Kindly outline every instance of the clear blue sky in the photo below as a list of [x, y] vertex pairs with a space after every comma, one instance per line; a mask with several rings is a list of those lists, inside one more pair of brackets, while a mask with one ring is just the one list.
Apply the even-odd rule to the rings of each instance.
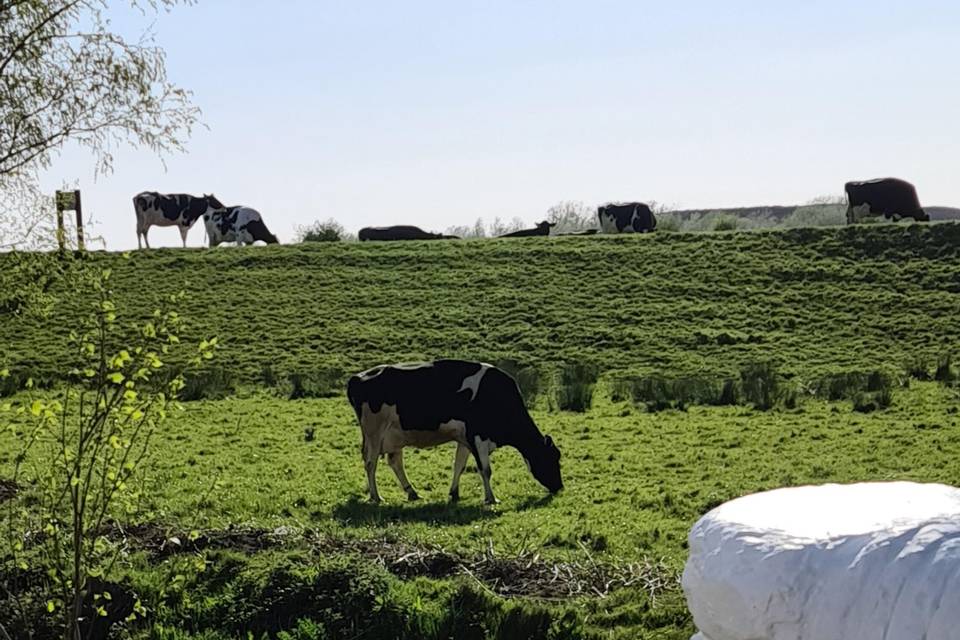
[[[167, 171], [149, 151], [119, 149], [114, 173], [95, 182], [87, 155], [68, 148], [46, 177], [49, 187], [78, 180], [88, 209], [112, 250], [137, 246], [131, 197], [141, 190], [215, 194], [227, 203], [254, 206], [282, 241], [292, 240], [294, 226], [333, 216], [353, 231], [363, 226], [409, 223], [436, 230], [495, 216], [536, 221], [556, 201], [652, 200], [685, 208], [794, 203], [841, 192], [845, 180], [895, 175], [915, 182], [923, 204], [960, 205], [960, 2], [730, 1], [647, 2], [642, 0], [542, 1], [321, 2], [314, 0], [202, 0], [155, 18], [154, 30], [167, 53], [170, 78], [192, 91], [209, 130], [196, 131], [186, 154], [167, 157]], [[116, 27], [129, 32], [153, 22], [119, 7], [115, 12]], [[179, 246], [179, 233], [170, 228], [151, 230], [153, 245]], [[203, 243], [199, 225], [191, 232], [191, 246]]]

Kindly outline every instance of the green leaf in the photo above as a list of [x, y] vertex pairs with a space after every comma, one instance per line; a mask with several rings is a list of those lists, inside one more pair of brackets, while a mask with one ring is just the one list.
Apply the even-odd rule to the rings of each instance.
[[115, 372], [108, 375], [106, 378], [115, 384], [121, 384], [125, 379], [123, 374], [119, 372]]
[[46, 606], [48, 613], [52, 613], [55, 611], [56, 607], [55, 603], [52, 601], [48, 601], [46, 605]]
[[43, 410], [43, 403], [39, 400], [34, 400], [30, 407], [30, 411], [33, 416], [39, 417]]

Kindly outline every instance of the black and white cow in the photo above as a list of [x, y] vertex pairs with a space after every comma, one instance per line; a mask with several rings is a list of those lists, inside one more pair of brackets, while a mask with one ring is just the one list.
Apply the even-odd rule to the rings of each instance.
[[361, 241], [383, 241], [416, 240], [459, 239], [457, 236], [453, 236], [428, 232], [423, 230], [418, 227], [410, 225], [396, 225], [398, 226], [378, 227], [367, 227], [363, 228], [359, 231], [358, 238]]
[[419, 497], [404, 473], [402, 451], [407, 446], [426, 448], [452, 441], [457, 443], [450, 494], [451, 501], [459, 500], [459, 480], [470, 453], [474, 456], [483, 481], [486, 504], [496, 503], [490, 484], [491, 473], [490, 454], [497, 447], [512, 446], [520, 452], [533, 476], [553, 494], [563, 488], [560, 470], [560, 453], [550, 437], [542, 435], [528, 413], [516, 382], [505, 372], [489, 364], [456, 360], [438, 360], [429, 363], [381, 365], [351, 377], [347, 386], [348, 399], [356, 414], [362, 431], [362, 452], [371, 502], [380, 502], [376, 481], [377, 459], [384, 453], [410, 501]]
[[275, 244], [279, 241], [266, 227], [259, 212], [251, 208], [243, 206], [222, 207], [215, 211], [204, 213], [203, 216], [210, 247], [214, 247], [224, 242], [234, 242], [241, 245], [250, 244], [256, 241], [262, 241], [268, 244]]
[[844, 185], [848, 200], [847, 219], [848, 225], [857, 222], [857, 208], [867, 205], [870, 214], [883, 215], [887, 218], [895, 220], [908, 217], [920, 221], [929, 221], [929, 215], [921, 208], [915, 187], [911, 183], [895, 178], [885, 178], [868, 181], [849, 182]]
[[656, 219], [649, 206], [643, 203], [625, 203], [623, 204], [609, 204], [598, 207], [598, 216], [601, 229], [604, 233], [643, 233], [656, 231]]
[[137, 223], [138, 248], [143, 248], [141, 241], [149, 248], [147, 233], [151, 226], [178, 226], [184, 247], [186, 247], [186, 235], [194, 223], [207, 213], [217, 209], [221, 209], [225, 206], [213, 195], [205, 195], [200, 197], [184, 194], [162, 194], [155, 192], [142, 192], [135, 196], [133, 200]]
[[551, 223], [547, 221], [542, 221], [536, 225], [536, 227], [532, 229], [525, 229], [516, 231], [498, 236], [502, 238], [519, 237], [548, 236], [552, 227], [556, 226], [556, 223]]

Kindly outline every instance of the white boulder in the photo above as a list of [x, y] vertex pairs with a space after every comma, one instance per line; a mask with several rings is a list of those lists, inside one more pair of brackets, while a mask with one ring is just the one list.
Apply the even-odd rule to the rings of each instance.
[[693, 640], [960, 640], [960, 490], [943, 485], [893, 482], [787, 488], [750, 495], [725, 503], [703, 516], [689, 532], [689, 557], [683, 576], [683, 588], [698, 631]]

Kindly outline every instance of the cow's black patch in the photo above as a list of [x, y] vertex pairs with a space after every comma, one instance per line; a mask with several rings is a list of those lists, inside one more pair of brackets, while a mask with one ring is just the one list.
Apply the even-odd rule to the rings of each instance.
[[552, 227], [556, 226], [555, 223], [551, 223], [547, 221], [539, 222], [536, 227], [532, 229], [525, 229], [501, 235], [502, 238], [517, 237], [548, 236]]
[[416, 240], [456, 239], [456, 236], [448, 236], [441, 234], [427, 232], [415, 226], [407, 225], [397, 225], [399, 226], [379, 227], [367, 227], [360, 230], [358, 237], [360, 241], [380, 240], [381, 241]]
[[869, 210], [873, 214], [895, 219], [909, 217], [919, 221], [929, 221], [929, 216], [921, 207], [915, 187], [911, 183], [895, 178], [885, 178], [870, 181], [846, 183], [845, 188], [848, 200], [847, 220], [849, 224], [854, 222], [854, 208], [864, 205], [869, 205]]
[[270, 244], [277, 244], [278, 240], [267, 228], [260, 218], [250, 221], [239, 230], [245, 230], [249, 232], [254, 241], [261, 241]]

